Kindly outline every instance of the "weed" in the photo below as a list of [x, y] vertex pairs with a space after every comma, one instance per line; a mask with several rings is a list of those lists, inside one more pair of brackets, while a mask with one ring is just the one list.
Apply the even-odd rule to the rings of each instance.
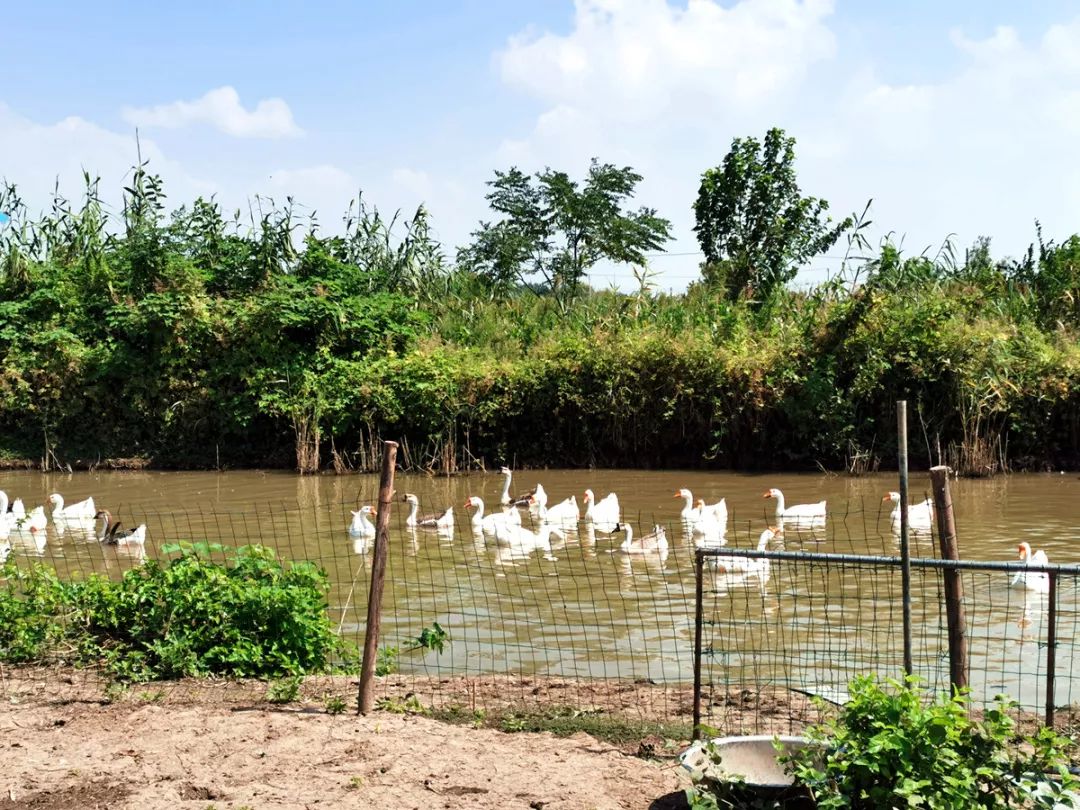
[[375, 705], [377, 709], [397, 714], [416, 714], [425, 715], [430, 714], [430, 710], [424, 707], [415, 695], [410, 695], [402, 699], [395, 698], [389, 696], [378, 699]]
[[509, 733], [532, 732], [550, 732], [558, 736], [569, 736], [583, 731], [603, 741], [622, 746], [635, 746], [647, 737], [655, 737], [673, 741], [684, 741], [690, 739], [691, 729], [687, 723], [651, 723], [636, 721], [596, 709], [582, 709], [565, 706], [533, 711], [514, 709], [469, 711], [460, 706], [447, 706], [432, 710], [431, 714], [435, 719], [456, 724], [495, 728]]
[[325, 704], [325, 708], [328, 714], [335, 715], [343, 713], [347, 707], [346, 701], [341, 696], [335, 695], [327, 697]]
[[270, 703], [279, 704], [284, 704], [293, 702], [298, 696], [303, 677], [299, 675], [294, 675], [274, 681], [268, 686], [267, 693], [267, 699]]
[[345, 786], [347, 790], [357, 790], [365, 785], [365, 781], [363, 777], [358, 775], [350, 778], [349, 782]]

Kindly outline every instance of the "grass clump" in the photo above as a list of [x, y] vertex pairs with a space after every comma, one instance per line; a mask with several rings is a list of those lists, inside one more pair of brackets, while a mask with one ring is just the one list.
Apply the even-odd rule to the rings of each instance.
[[557, 736], [564, 737], [583, 732], [603, 741], [623, 747], [637, 745], [647, 738], [659, 737], [665, 740], [684, 742], [691, 737], [691, 726], [686, 723], [661, 723], [637, 721], [597, 709], [584, 709], [567, 706], [556, 706], [534, 710], [506, 708], [499, 710], [468, 710], [459, 706], [447, 706], [431, 710], [431, 717], [445, 722], [497, 729], [509, 733], [532, 732], [549, 732]]

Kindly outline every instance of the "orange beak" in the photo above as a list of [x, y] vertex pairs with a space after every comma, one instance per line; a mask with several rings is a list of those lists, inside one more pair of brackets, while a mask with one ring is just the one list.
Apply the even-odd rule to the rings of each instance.
[[771, 498], [772, 496], [770, 492], [765, 492], [762, 497], [768, 499], [766, 498]]
[[473, 504], [472, 503], [471, 499], [470, 499], [466, 501], [464, 505], [465, 508], [469, 507]]
[[673, 496], [674, 498], [678, 498], [682, 497], [680, 493], [681, 492], [675, 492]]
[[883, 496], [882, 501], [883, 502], [891, 500], [890, 494], [885, 496]]

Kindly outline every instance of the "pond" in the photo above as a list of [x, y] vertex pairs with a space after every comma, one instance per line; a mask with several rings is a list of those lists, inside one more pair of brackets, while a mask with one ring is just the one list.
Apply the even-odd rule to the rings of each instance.
[[[402, 668], [435, 675], [522, 674], [645, 679], [667, 683], [691, 681], [694, 620], [694, 540], [683, 533], [676, 490], [686, 487], [710, 503], [724, 497], [729, 511], [727, 545], [753, 548], [764, 528], [775, 523], [774, 500], [761, 497], [768, 488], [780, 488], [790, 504], [827, 501], [829, 516], [824, 532], [788, 531], [769, 547], [790, 550], [896, 555], [899, 549], [882, 495], [897, 488], [895, 474], [853, 478], [828, 475], [619, 470], [534, 470], [515, 473], [513, 493], [543, 483], [552, 504], [571, 495], [618, 493], [624, 519], [639, 534], [665, 525], [670, 543], [667, 555], [618, 553], [623, 536], [588, 531], [584, 523], [547, 549], [526, 553], [472, 531], [465, 499], [476, 496], [497, 505], [504, 478], [496, 473], [440, 478], [399, 474], [396, 492], [417, 494], [423, 513], [455, 507], [455, 529], [444, 534], [406, 528], [406, 504], [394, 504], [383, 626], [385, 643], [402, 645], [436, 620], [449, 631], [451, 642], [442, 654], [403, 654]], [[376, 476], [298, 476], [281, 472], [116, 472], [60, 474], [0, 471], [0, 489], [33, 507], [59, 491], [70, 503], [89, 496], [128, 526], [148, 524], [147, 556], [160, 556], [161, 545], [180, 540], [206, 540], [231, 546], [258, 542], [292, 559], [316, 559], [332, 577], [331, 614], [343, 634], [361, 643], [372, 543], [349, 538], [350, 510], [377, 500]], [[705, 586], [705, 678], [716, 685], [752, 683], [786, 684], [825, 695], [837, 693], [856, 672], [897, 673], [901, 658], [899, 573], [896, 569], [774, 562], [764, 579], [707, 572]], [[1079, 563], [1080, 479], [1074, 474], [1046, 474], [951, 482], [961, 553], [964, 559], [1015, 561], [1020, 541], [1045, 550], [1053, 563]], [[1005, 691], [1034, 709], [1041, 705], [1045, 669], [1046, 595], [1010, 588], [1008, 573], [965, 574], [973, 690], [978, 698]], [[93, 572], [116, 576], [139, 559], [132, 551], [102, 546], [90, 534], [58, 531], [50, 522], [44, 547], [12, 536], [15, 560], [43, 559], [68, 574]], [[939, 572], [913, 572], [917, 670], [935, 686], [948, 676]], [[1071, 703], [1077, 594], [1075, 580], [1064, 578], [1059, 589], [1057, 703]], [[933, 537], [915, 535], [912, 555], [937, 556]], [[912, 475], [912, 501], [928, 495], [928, 476]]]

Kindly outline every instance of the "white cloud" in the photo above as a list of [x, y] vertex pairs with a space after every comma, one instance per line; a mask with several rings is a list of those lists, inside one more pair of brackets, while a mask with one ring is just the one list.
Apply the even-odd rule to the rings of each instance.
[[[924, 63], [916, 81], [904, 77], [904, 64], [874, 62], [875, 55], [856, 57], [857, 28], [830, 29], [832, 3], [790, 0], [741, 0], [732, 5], [714, 0], [577, 0], [571, 28], [565, 33], [527, 32], [512, 38], [495, 60], [503, 82], [535, 98], [540, 106], [530, 130], [504, 138], [498, 160], [532, 170], [549, 164], [581, 175], [591, 156], [635, 166], [645, 176], [638, 197], [674, 221], [672, 252], [694, 251], [691, 205], [703, 170], [720, 162], [734, 136], [761, 135], [769, 126], [781, 126], [799, 139], [797, 167], [804, 192], [829, 199], [837, 217], [858, 209], [872, 196], [880, 236], [894, 230], [911, 250], [938, 244], [952, 232], [961, 248], [983, 233], [993, 236], [997, 252], [1019, 254], [1033, 235], [1033, 220], [1040, 217], [1049, 236], [1064, 237], [1080, 228], [1080, 167], [1071, 159], [1080, 116], [1080, 19], [1050, 26], [1034, 40], [1005, 25], [980, 40], [958, 30], [920, 33], [924, 44], [937, 37], [958, 50], [960, 65], [927, 81]], [[666, 286], [680, 287], [696, 275], [698, 256], [655, 259]], [[816, 278], [835, 261], [825, 260], [803, 278]]]
[[262, 99], [250, 111], [244, 108], [236, 90], [229, 85], [211, 90], [195, 101], [180, 101], [143, 108], [125, 108], [122, 113], [125, 120], [136, 126], [178, 129], [197, 124], [206, 125], [237, 138], [282, 138], [300, 136], [302, 131], [295, 122], [289, 106], [280, 98]]
[[998, 250], [1016, 256], [1034, 236], [1034, 219], [1042, 219], [1047, 235], [1062, 239], [1080, 228], [1080, 209], [1073, 189], [1080, 183], [1080, 170], [1071, 158], [1075, 136], [1080, 129], [1080, 94], [1075, 90], [1080, 73], [1080, 20], [1064, 25], [1054, 25], [1033, 42], [1025, 42], [1013, 28], [999, 27], [987, 39], [970, 39], [959, 31], [949, 32], [952, 43], [968, 59], [957, 73], [918, 85], [876, 83], [855, 90], [845, 98], [841, 117], [828, 124], [845, 132], [846, 148], [832, 165], [818, 165], [813, 171], [822, 184], [834, 186], [837, 196], [851, 200], [861, 187], [863, 198], [875, 196], [876, 220], [909, 235], [908, 246], [916, 252], [954, 232], [962, 249], [980, 234], [991, 235]]
[[677, 110], [681, 115], [696, 108], [697, 114], [710, 114], [725, 105], [754, 106], [797, 83], [810, 64], [833, 55], [836, 40], [824, 22], [833, 9], [830, 0], [744, 0], [729, 8], [713, 0], [690, 0], [683, 9], [662, 0], [577, 0], [573, 31], [566, 35], [528, 33], [513, 37], [497, 59], [503, 80], [551, 104], [593, 110], [622, 121], [644, 121]]
[[431, 177], [426, 171], [405, 167], [400, 167], [392, 171], [391, 182], [397, 187], [408, 194], [418, 198], [421, 203], [427, 202], [433, 194], [433, 185]]
[[[122, 182], [139, 158], [134, 133], [117, 133], [79, 117], [69, 117], [52, 124], [38, 123], [19, 115], [0, 102], [0, 153], [5, 159], [3, 172], [6, 180], [15, 183], [31, 211], [45, 210], [50, 204], [52, 191], [57, 184], [61, 193], [76, 203], [84, 191], [83, 171], [101, 179], [100, 193], [104, 202], [115, 211], [120, 209]], [[151, 170], [164, 176], [170, 199], [189, 201], [199, 195], [213, 194], [217, 189], [216, 185], [196, 178], [175, 162], [166, 157], [152, 139], [142, 137], [140, 145], [143, 159], [150, 161]]]

